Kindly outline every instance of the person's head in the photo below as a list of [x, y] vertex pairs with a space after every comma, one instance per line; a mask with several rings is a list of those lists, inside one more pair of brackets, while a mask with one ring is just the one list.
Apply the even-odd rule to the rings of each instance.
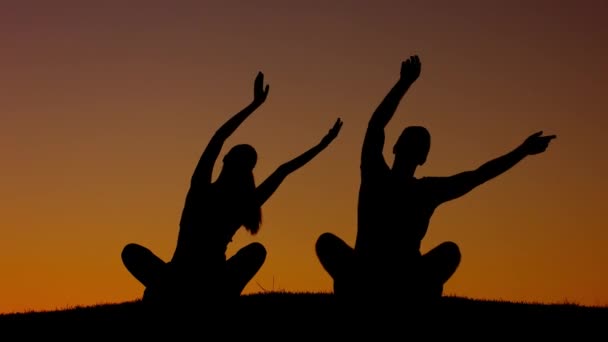
[[235, 197], [234, 204], [240, 203], [243, 207], [236, 212], [244, 212], [243, 225], [250, 233], [255, 234], [258, 232], [261, 224], [261, 207], [255, 202], [254, 193], [256, 186], [253, 171], [257, 161], [257, 152], [251, 145], [245, 144], [240, 144], [235, 146], [224, 156], [222, 170], [220, 175], [224, 187]]
[[402, 132], [393, 148], [393, 152], [395, 156], [395, 160], [404, 163], [414, 164], [416, 166], [423, 165], [425, 162], [429, 152], [431, 140], [430, 134], [427, 129], [421, 126], [407, 126]]
[[232, 147], [228, 153], [224, 156], [223, 161], [224, 166], [222, 167], [227, 171], [236, 173], [245, 172], [251, 172], [255, 166], [257, 161], [257, 153], [255, 149], [250, 145], [246, 144], [239, 144]]

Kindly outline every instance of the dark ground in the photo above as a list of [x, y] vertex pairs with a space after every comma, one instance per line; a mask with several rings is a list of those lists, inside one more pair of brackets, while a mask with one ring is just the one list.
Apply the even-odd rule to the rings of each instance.
[[[608, 307], [589, 307], [567, 304], [536, 304], [478, 300], [456, 297], [445, 297], [434, 307], [410, 310], [406, 308], [362, 307], [357, 310], [338, 305], [332, 294], [306, 293], [267, 293], [242, 296], [238, 302], [222, 310], [207, 310], [203, 308], [157, 314], [138, 300], [122, 303], [73, 308], [64, 310], [8, 314], [0, 315], [0, 340], [28, 340], [34, 338], [72, 340], [94, 340], [111, 338], [145, 340], [214, 340], [255, 339], [260, 341], [325, 340], [342, 340], [370, 338], [374, 341], [424, 339], [434, 341], [438, 338], [482, 338], [486, 341], [540, 338], [544, 341], [548, 339], [565, 338], [577, 341], [608, 341]], [[19, 336], [19, 338], [5, 339], [1, 336]]]

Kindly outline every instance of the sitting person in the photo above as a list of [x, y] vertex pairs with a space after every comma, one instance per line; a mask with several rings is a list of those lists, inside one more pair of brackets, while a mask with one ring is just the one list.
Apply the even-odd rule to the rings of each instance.
[[361, 179], [359, 191], [357, 219], [358, 225], [354, 248], [332, 233], [323, 233], [316, 241], [316, 253], [323, 268], [332, 277], [335, 296], [349, 303], [370, 303], [414, 306], [436, 300], [442, 296], [444, 285], [456, 271], [461, 259], [460, 248], [453, 242], [447, 240], [426, 253], [421, 253], [420, 248], [434, 211], [442, 204], [465, 195], [478, 186], [510, 169], [526, 157], [544, 152], [555, 135], [545, 136], [540, 132], [532, 134], [513, 150], [472, 170], [445, 177], [415, 177], [415, 170], [426, 162], [431, 143], [430, 134], [424, 127], [416, 126], [405, 127], [392, 149], [395, 158], [390, 168], [383, 157], [385, 134], [384, 129], [392, 117], [405, 93], [418, 78], [421, 71], [421, 64], [418, 56], [412, 56], [402, 63], [399, 79], [372, 115], [363, 142], [360, 165]]
[[145, 247], [134, 243], [127, 244], [123, 249], [121, 256], [126, 269], [145, 286], [143, 303], [178, 305], [190, 303], [196, 307], [208, 304], [224, 305], [225, 301], [239, 297], [243, 289], [263, 265], [266, 257], [266, 249], [262, 244], [255, 242], [244, 247], [230, 258], [226, 257], [227, 246], [239, 228], [243, 227], [251, 234], [258, 233], [262, 220], [261, 208], [288, 175], [306, 164], [322, 151], [337, 137], [343, 122], [338, 118], [334, 125], [319, 143], [295, 158], [281, 165], [267, 178], [257, 186], [254, 181], [253, 169], [257, 161], [257, 152], [252, 146], [245, 144], [235, 145], [223, 158], [223, 166], [216, 180], [212, 180], [214, 165], [225, 141], [247, 117], [265, 102], [270, 86], [263, 87], [263, 74], [259, 72], [254, 83], [254, 97], [252, 102], [218, 129], [203, 152], [192, 176], [181, 218], [176, 248], [170, 261], [166, 262]]

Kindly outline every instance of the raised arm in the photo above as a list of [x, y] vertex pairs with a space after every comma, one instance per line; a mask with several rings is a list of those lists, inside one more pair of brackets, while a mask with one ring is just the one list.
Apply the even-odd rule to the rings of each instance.
[[256, 197], [260, 206], [266, 202], [268, 198], [272, 195], [287, 176], [306, 164], [327, 147], [337, 136], [341, 128], [343, 123], [339, 117], [334, 125], [319, 143], [297, 157], [281, 165], [267, 178], [256, 188]]
[[476, 187], [494, 178], [510, 169], [528, 156], [538, 154], [544, 152], [552, 139], [556, 138], [556, 135], [548, 135], [542, 136], [543, 132], [539, 131], [529, 136], [523, 143], [513, 150], [506, 154], [485, 163], [475, 170], [465, 172], [449, 177], [443, 178], [439, 178], [435, 185], [434, 190], [437, 196], [437, 200], [441, 203], [457, 198], [467, 193]]
[[265, 102], [269, 91], [269, 85], [264, 86], [264, 75], [259, 71], [254, 82], [254, 97], [252, 102], [238, 113], [234, 115], [219, 128], [212, 137], [200, 158], [191, 179], [191, 183], [210, 183], [215, 162], [227, 138], [238, 128], [240, 124]]
[[382, 153], [385, 139], [385, 134], [384, 130], [388, 123], [392, 118], [397, 108], [403, 97], [412, 84], [418, 79], [421, 71], [421, 65], [418, 55], [413, 55], [407, 60], [402, 62], [401, 66], [400, 77], [396, 83], [390, 90], [371, 116], [364, 139], [361, 160], [361, 166], [364, 167], [369, 162], [377, 161], [380, 159], [384, 161]]

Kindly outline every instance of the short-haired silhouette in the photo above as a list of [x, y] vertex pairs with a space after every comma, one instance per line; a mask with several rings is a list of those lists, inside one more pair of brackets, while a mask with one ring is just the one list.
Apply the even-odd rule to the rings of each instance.
[[224, 157], [222, 170], [216, 180], [212, 182], [212, 170], [225, 141], [247, 117], [265, 102], [270, 86], [263, 87], [264, 75], [259, 72], [254, 83], [254, 97], [253, 102], [232, 117], [216, 131], [200, 158], [192, 176], [181, 217], [176, 248], [170, 261], [166, 262], [145, 247], [134, 243], [126, 244], [121, 254], [124, 265], [131, 274], [145, 286], [143, 302], [164, 306], [190, 304], [200, 308], [210, 304], [221, 304], [239, 296], [246, 285], [260, 269], [266, 259], [266, 248], [256, 241], [244, 247], [227, 259], [226, 254], [227, 246], [239, 228], [243, 227], [252, 234], [257, 234], [262, 221], [261, 208], [288, 175], [307, 163], [323, 150], [337, 137], [343, 123], [339, 117], [334, 125], [319, 143], [295, 158], [281, 165], [257, 187], [254, 181], [253, 170], [257, 160], [256, 150], [248, 144], [235, 145]]
[[360, 165], [360, 182], [357, 218], [357, 234], [354, 248], [332, 233], [326, 232], [319, 237], [315, 247], [318, 258], [323, 267], [333, 279], [334, 294], [349, 303], [410, 304], [415, 307], [419, 304], [432, 303], [442, 296], [444, 285], [457, 269], [461, 259], [459, 247], [453, 241], [443, 242], [423, 255], [420, 250], [421, 242], [427, 231], [431, 217], [438, 206], [466, 194], [476, 187], [508, 170], [527, 156], [544, 152], [555, 135], [543, 136], [541, 131], [531, 135], [517, 148], [472, 170], [445, 177], [414, 177], [415, 169], [426, 162], [431, 143], [430, 133], [424, 127], [411, 126], [404, 129], [393, 147], [394, 159], [392, 167], [388, 166], [383, 156], [385, 136], [384, 129], [392, 117], [405, 93], [418, 78], [421, 71], [419, 56], [415, 55], [402, 62], [399, 79], [371, 116], [363, 142]]

